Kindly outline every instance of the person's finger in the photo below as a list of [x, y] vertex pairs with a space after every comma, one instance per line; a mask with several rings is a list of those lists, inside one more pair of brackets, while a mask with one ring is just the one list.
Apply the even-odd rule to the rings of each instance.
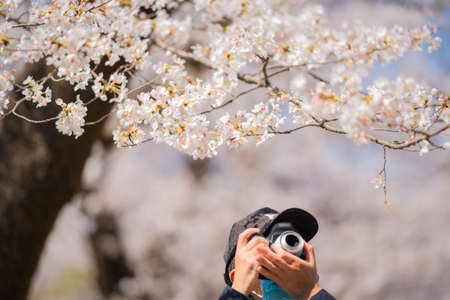
[[274, 264], [270, 261], [262, 254], [258, 254], [256, 257], [256, 260], [260, 266], [262, 266], [272, 272], [276, 272], [277, 268], [275, 264]]
[[305, 260], [311, 264], [315, 267], [316, 263], [315, 257], [314, 248], [313, 246], [305, 242], [304, 245], [305, 256]]
[[300, 258], [282, 248], [280, 245], [276, 244], [272, 246], [272, 248], [278, 256], [288, 264], [292, 264], [301, 260]]
[[261, 230], [257, 228], [248, 228], [239, 235], [238, 240], [237, 246], [238, 248], [243, 246], [247, 244], [248, 242], [248, 238], [253, 234], [255, 234], [259, 232]]
[[257, 272], [265, 277], [270, 280], [275, 281], [279, 281], [279, 276], [275, 273], [267, 269], [262, 266], [258, 266], [256, 270], [257, 270]]
[[248, 242], [247, 247], [249, 250], [254, 248], [262, 244], [267, 246], [268, 247], [269, 242], [264, 237], [260, 236], [255, 236]]
[[283, 270], [285, 269], [287, 264], [280, 258], [279, 259], [278, 255], [274, 252], [268, 247], [267, 248], [263, 247], [259, 247], [255, 249], [262, 254], [279, 269]]

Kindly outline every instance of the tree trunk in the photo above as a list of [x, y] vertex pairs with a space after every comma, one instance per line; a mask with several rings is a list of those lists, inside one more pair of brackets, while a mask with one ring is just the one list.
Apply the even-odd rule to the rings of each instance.
[[[9, 116], [0, 122], [0, 299], [17, 300], [25, 300], [29, 291], [32, 276], [35, 271], [47, 237], [52, 228], [59, 211], [80, 189], [82, 171], [94, 143], [101, 135], [103, 123], [89, 127], [83, 135], [77, 139], [63, 135], [56, 130], [54, 122], [39, 124], [31, 124], [14, 116]], [[36, 109], [34, 103], [25, 103], [20, 108], [20, 113], [34, 119], [43, 119], [55, 116], [60, 111], [53, 102], [46, 108]], [[97, 101], [89, 105], [88, 121], [96, 120], [110, 111], [111, 107], [108, 103]], [[54, 98], [60, 97], [67, 102], [75, 100], [75, 94], [71, 85], [59, 83], [59, 86], [52, 86]], [[38, 78], [48, 73], [48, 69], [43, 62], [28, 68], [28, 73]], [[92, 92], [83, 91], [80, 98], [86, 101], [92, 98]], [[106, 77], [118, 67], [117, 63], [113, 68], [102, 68]]]

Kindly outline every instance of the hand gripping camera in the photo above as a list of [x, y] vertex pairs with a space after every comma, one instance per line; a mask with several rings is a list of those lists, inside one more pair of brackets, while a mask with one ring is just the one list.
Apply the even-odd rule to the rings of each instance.
[[[270, 231], [265, 237], [269, 242], [269, 247], [275, 244], [280, 245], [284, 249], [289, 252], [303, 259], [307, 259], [303, 250], [304, 242], [300, 234], [295, 231], [291, 223], [285, 222], [281, 222], [274, 225], [273, 226]], [[259, 279], [265, 280], [266, 278], [260, 274]]]

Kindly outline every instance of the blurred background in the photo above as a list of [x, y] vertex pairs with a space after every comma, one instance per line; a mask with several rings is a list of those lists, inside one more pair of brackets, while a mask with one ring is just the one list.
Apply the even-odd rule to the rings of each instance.
[[[168, 146], [149, 143], [130, 149], [118, 149], [107, 141], [96, 141], [84, 169], [81, 190], [61, 211], [46, 243], [32, 282], [30, 300], [167, 299], [200, 300], [217, 299], [223, 288], [223, 253], [231, 224], [258, 208], [266, 206], [281, 210], [291, 207], [300, 207], [311, 212], [319, 221], [319, 232], [311, 242], [315, 247], [321, 286], [329, 291], [338, 299], [449, 299], [448, 271], [450, 266], [450, 152], [437, 150], [423, 155], [402, 151], [387, 151], [388, 200], [393, 204], [390, 211], [385, 204], [382, 189], [375, 189], [371, 181], [383, 167], [383, 149], [377, 145], [356, 146], [348, 139], [314, 129], [307, 129], [288, 136], [277, 136], [258, 147], [250, 145], [239, 151], [224, 151], [213, 159], [194, 161]], [[349, 19], [360, 19], [365, 23], [416, 26], [431, 22], [439, 26], [438, 36], [443, 40], [441, 49], [431, 55], [424, 53], [411, 53], [393, 65], [376, 67], [367, 80], [368, 85], [378, 76], [394, 78], [399, 74], [412, 76], [445, 91], [450, 91], [450, 5], [447, 1], [406, 1], [321, 1], [336, 24]]]

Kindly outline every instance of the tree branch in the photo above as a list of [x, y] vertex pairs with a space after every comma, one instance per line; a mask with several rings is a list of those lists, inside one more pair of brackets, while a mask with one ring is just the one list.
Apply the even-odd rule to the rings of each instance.
[[[205, 58], [198, 57], [191, 53], [180, 49], [175, 48], [158, 39], [153, 40], [154, 44], [160, 48], [171, 52], [184, 59], [196, 62], [201, 64], [210, 69], [217, 70], [217, 68], [213, 65], [211, 61]], [[264, 85], [259, 77], [256, 77], [251, 75], [237, 72], [238, 79], [249, 84]]]

